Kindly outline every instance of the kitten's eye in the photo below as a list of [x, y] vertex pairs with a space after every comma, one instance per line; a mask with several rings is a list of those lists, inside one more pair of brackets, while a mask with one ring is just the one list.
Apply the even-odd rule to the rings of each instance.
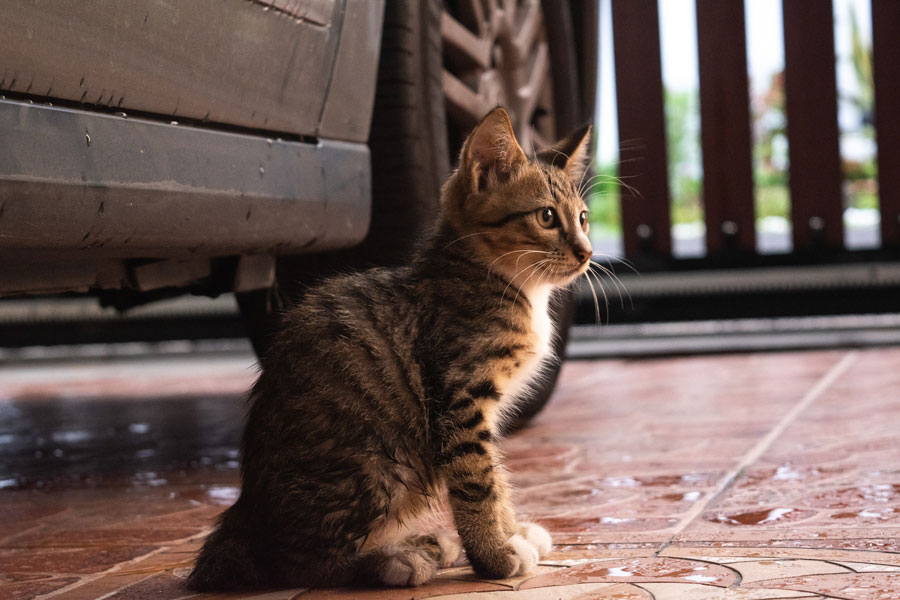
[[583, 228], [586, 226], [587, 222], [587, 211], [582, 211], [579, 216], [579, 223], [582, 227]]
[[555, 211], [552, 208], [546, 207], [538, 210], [538, 220], [541, 226], [545, 228], [554, 228], [557, 224], [557, 220]]

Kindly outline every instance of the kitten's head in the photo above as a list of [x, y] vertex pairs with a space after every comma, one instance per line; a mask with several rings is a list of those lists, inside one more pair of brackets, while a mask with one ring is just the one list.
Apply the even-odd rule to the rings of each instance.
[[526, 290], [545, 285], [564, 286], [588, 270], [592, 250], [588, 235], [587, 208], [578, 190], [586, 168], [590, 127], [585, 127], [550, 147], [539, 150], [535, 158], [529, 161], [516, 140], [507, 111], [498, 107], [491, 111], [466, 139], [461, 152], [458, 169], [446, 183], [442, 192], [443, 220], [453, 231], [460, 243], [465, 243], [493, 271], [503, 275], [518, 287]]

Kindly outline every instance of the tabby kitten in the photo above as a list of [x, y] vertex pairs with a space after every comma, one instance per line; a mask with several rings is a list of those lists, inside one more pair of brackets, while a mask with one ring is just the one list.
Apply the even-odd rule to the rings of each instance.
[[307, 293], [302, 303], [284, 315], [282, 328], [262, 362], [263, 370], [251, 393], [252, 404], [242, 442], [242, 493], [203, 546], [187, 584], [197, 590], [223, 590], [262, 586], [308, 586], [354, 584], [406, 586], [428, 582], [438, 567], [451, 565], [461, 548], [448, 538], [414, 527], [446, 490], [458, 532], [472, 568], [484, 577], [505, 578], [528, 573], [551, 547], [550, 535], [536, 524], [517, 522], [496, 440], [503, 418], [515, 411], [516, 399], [540, 374], [554, 334], [547, 306], [552, 292], [586, 272], [591, 254], [585, 205], [576, 189], [584, 170], [589, 135], [587, 127], [528, 161], [516, 140], [506, 111], [499, 107], [488, 114], [466, 140], [458, 169], [443, 186], [440, 218], [430, 238], [408, 267], [384, 268], [333, 278]]

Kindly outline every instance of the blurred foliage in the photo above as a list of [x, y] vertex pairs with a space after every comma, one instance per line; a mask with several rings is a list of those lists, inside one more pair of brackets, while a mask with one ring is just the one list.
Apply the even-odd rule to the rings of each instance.
[[699, 107], [697, 90], [689, 91], [675, 91], [665, 88], [665, 108], [668, 161], [668, 176], [671, 196], [672, 224], [689, 223], [703, 221], [702, 186], [699, 152], [700, 145], [697, 118]]
[[859, 24], [855, 6], [851, 5], [849, 9], [849, 17], [852, 53], [851, 60], [857, 83], [857, 91], [846, 98], [853, 103], [860, 112], [863, 126], [873, 134], [872, 127], [874, 123], [874, 84], [872, 58], [872, 45], [865, 43]]
[[[787, 127], [783, 71], [773, 74], [766, 91], [752, 99], [751, 112], [753, 135], [754, 181], [756, 193], [755, 206], [757, 219], [772, 217], [790, 218], [790, 195], [788, 182]], [[700, 164], [699, 109], [698, 90], [678, 91], [665, 88], [665, 98], [668, 174], [672, 203], [672, 224], [703, 222], [702, 171]], [[861, 30], [855, 7], [850, 5], [849, 20], [852, 52], [850, 58], [857, 85], [855, 91], [842, 93], [841, 100], [849, 103], [859, 117], [858, 134], [874, 140], [874, 89], [872, 63], [872, 46]], [[631, 193], [616, 184], [617, 167], [613, 165], [598, 165], [596, 172], [614, 176], [598, 179], [589, 196], [592, 226], [596, 233], [610, 234], [621, 230], [620, 198], [627, 203]], [[842, 159], [847, 206], [858, 208], [878, 208], [876, 156], [862, 160]]]
[[[621, 230], [621, 197], [622, 193], [617, 178], [617, 165], [598, 165], [595, 170], [596, 177], [590, 185], [587, 200], [592, 231], [592, 235], [609, 236], [618, 234]], [[629, 196], [627, 190], [624, 190], [626, 202]]]
[[757, 218], [760, 219], [767, 217], [781, 217], [787, 219], [790, 215], [790, 195], [787, 185], [768, 185], [762, 186], [757, 183], [755, 207]]

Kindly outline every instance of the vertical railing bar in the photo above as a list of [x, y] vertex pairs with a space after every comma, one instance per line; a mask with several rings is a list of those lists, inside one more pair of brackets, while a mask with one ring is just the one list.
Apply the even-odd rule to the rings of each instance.
[[843, 247], [842, 177], [838, 128], [833, 9], [831, 0], [783, 0], [785, 64], [785, 82], [790, 185], [794, 252], [804, 254], [819, 252], [827, 248], [835, 250]]
[[896, 0], [872, 0], [873, 63], [875, 96], [875, 117], [877, 148], [879, 199], [880, 203], [882, 247], [900, 248], [900, 3]]
[[657, 0], [612, 0], [612, 11], [620, 149], [620, 178], [638, 193], [622, 190], [622, 217], [624, 250], [627, 256], [667, 260], [671, 255], [671, 227], [663, 89], [661, 66], [658, 7]]
[[707, 251], [709, 255], [735, 251], [754, 253], [756, 244], [755, 237], [752, 150], [744, 12], [744, 5], [742, 1], [696, 0], [700, 92], [701, 138], [703, 161], [703, 197], [705, 209]]

